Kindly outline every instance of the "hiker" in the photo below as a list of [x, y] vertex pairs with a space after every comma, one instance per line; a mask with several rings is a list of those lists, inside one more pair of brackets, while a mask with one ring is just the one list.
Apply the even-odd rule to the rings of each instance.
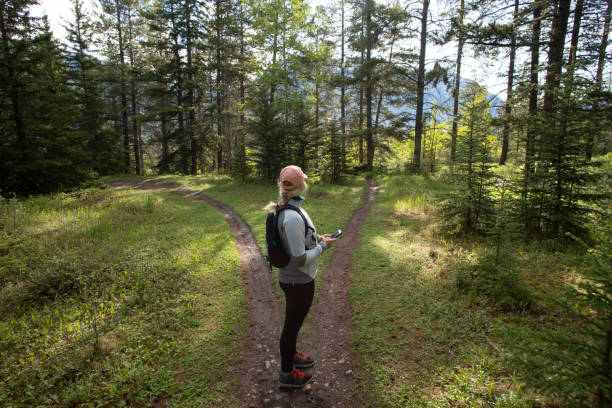
[[312, 221], [302, 206], [307, 189], [306, 176], [300, 167], [291, 164], [281, 170], [279, 180], [279, 200], [278, 204], [271, 202], [264, 208], [269, 211], [275, 211], [278, 207], [288, 204], [295, 207], [303, 214], [291, 209], [286, 209], [278, 213], [278, 230], [281, 243], [290, 259], [287, 265], [278, 269], [279, 284], [285, 295], [286, 305], [284, 325], [280, 340], [281, 368], [279, 375], [279, 386], [301, 388], [312, 380], [312, 374], [305, 373], [300, 369], [314, 366], [314, 361], [309, 355], [305, 355], [297, 350], [296, 345], [298, 333], [309, 310], [313, 299], [315, 287], [314, 279], [317, 273], [318, 257], [336, 241], [330, 234], [318, 235]]

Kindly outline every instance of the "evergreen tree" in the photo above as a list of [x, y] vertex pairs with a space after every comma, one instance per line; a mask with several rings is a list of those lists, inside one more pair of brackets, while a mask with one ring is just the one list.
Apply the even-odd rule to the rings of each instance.
[[326, 138], [325, 149], [324, 151], [326, 164], [326, 171], [331, 183], [337, 184], [341, 181], [342, 173], [346, 164], [346, 155], [343, 148], [344, 142], [342, 133], [339, 133], [336, 123], [332, 120], [329, 124], [328, 129], [328, 134]]
[[281, 169], [288, 163], [286, 152], [287, 150], [283, 133], [283, 124], [280, 117], [280, 108], [277, 103], [270, 102], [269, 95], [269, 88], [266, 86], [260, 86], [250, 103], [251, 113], [251, 118], [247, 123], [247, 128], [252, 138], [251, 143], [251, 148], [253, 151], [253, 158], [260, 176], [267, 181], [273, 182], [277, 179]]
[[154, 167], [161, 173], [176, 171], [170, 158], [171, 151], [175, 148], [171, 135], [177, 126], [173, 123], [177, 121], [178, 111], [177, 104], [173, 103], [175, 92], [173, 88], [176, 86], [173, 75], [176, 64], [174, 60], [171, 31], [167, 28], [170, 24], [164, 2], [160, 0], [151, 4], [149, 8], [143, 11], [143, 16], [147, 22], [146, 39], [143, 43], [146, 57], [145, 66], [142, 75], [146, 82], [143, 93], [147, 100], [143, 110], [148, 123], [159, 123], [159, 129], [154, 130], [154, 140], [159, 146], [159, 158]]
[[452, 230], [486, 232], [492, 224], [494, 209], [492, 194], [495, 181], [495, 176], [492, 170], [493, 163], [491, 155], [492, 137], [490, 133], [490, 102], [486, 99], [487, 90], [472, 82], [467, 84], [462, 94], [463, 108], [460, 113], [460, 125], [458, 130], [456, 159], [452, 177], [452, 182], [459, 188], [443, 201], [443, 217]]
[[121, 153], [118, 135], [107, 121], [108, 109], [104, 96], [104, 91], [101, 80], [101, 63], [92, 55], [94, 24], [84, 8], [82, 0], [73, 0], [73, 20], [66, 25], [68, 43], [66, 53], [69, 60], [69, 76], [76, 99], [77, 104], [76, 129], [86, 132], [88, 139], [86, 151], [91, 159], [90, 167], [100, 175], [112, 174], [120, 168]]
[[586, 264], [581, 268], [584, 276], [576, 285], [565, 285], [562, 291], [550, 294], [551, 303], [566, 316], [565, 322], [558, 329], [535, 332], [531, 330], [513, 331], [506, 336], [506, 340], [519, 339], [507, 346], [507, 358], [511, 366], [516, 368], [528, 387], [535, 389], [544, 395], [560, 398], [569, 407], [609, 407], [612, 403], [612, 366], [611, 361], [612, 339], [612, 277], [612, 230], [609, 223], [610, 217], [609, 212], [601, 221], [596, 233], [599, 243], [589, 250]]
[[419, 59], [417, 75], [417, 101], [415, 117], [415, 136], [413, 160], [412, 164], [414, 170], [418, 171], [420, 169], [421, 151], [421, 141], [423, 130], [423, 110], [424, 98], [425, 76], [425, 65], [427, 38], [427, 30], [429, 15], [429, 8], [430, 0], [423, 0], [422, 11], [420, 18], [421, 22], [420, 37]]
[[117, 84], [119, 89], [113, 89], [120, 102], [119, 115], [119, 121], [123, 140], [124, 172], [129, 173], [131, 169], [129, 121], [128, 116], [128, 96], [126, 55], [127, 49], [126, 21], [125, 14], [128, 0], [99, 0], [102, 8], [101, 21], [100, 28], [104, 35], [104, 47], [102, 51], [106, 56], [111, 69], [112, 77], [113, 82]]
[[457, 41], [457, 51], [455, 67], [455, 80], [453, 90], [453, 116], [451, 137], [450, 159], [453, 163], [455, 159], [458, 121], [459, 96], [461, 81], [461, 70], [463, 53], [463, 49], [465, 42], [465, 36], [464, 20], [466, 12], [465, 0], [460, 0], [459, 8], [457, 11], [457, 16], [451, 19]]
[[318, 159], [317, 154], [317, 150], [320, 144], [320, 132], [310, 111], [310, 107], [302, 100], [297, 100], [292, 103], [291, 116], [290, 121], [286, 129], [286, 136], [285, 140], [287, 148], [287, 152], [286, 157], [292, 162], [307, 172], [311, 162]]
[[0, 100], [2, 124], [0, 131], [0, 190], [2, 194], [14, 193], [21, 195], [44, 193], [65, 189], [79, 184], [91, 177], [90, 160], [86, 151], [87, 133], [74, 127], [73, 118], [77, 116], [75, 96], [68, 85], [67, 72], [68, 68], [57, 43], [53, 39], [46, 20], [41, 21], [30, 17], [28, 9], [34, 1], [11, 1], [1, 0], [0, 5]]
[[[603, 20], [603, 24], [592, 24], [592, 32], [598, 33], [594, 37], [593, 45], [587, 44], [587, 49], [596, 49], [590, 59], [597, 61], [595, 82], [592, 86], [592, 92], [593, 102], [592, 115], [593, 119], [591, 120], [592, 128], [587, 138], [585, 155], [588, 161], [592, 159], [596, 136], [604, 133], [604, 129], [609, 129], [609, 115], [605, 115], [605, 109], [600, 109], [601, 105], [605, 104], [605, 99], [611, 100], [609, 88], [607, 94], [602, 90], [603, 72], [606, 61], [606, 57], [612, 12], [612, 2], [606, 0], [605, 11], [603, 15], [595, 14], [596, 20]], [[596, 10], [603, 10], [604, 2], [595, 1], [592, 7]]]
[[247, 163], [245, 136], [246, 121], [245, 108], [247, 77], [248, 74], [254, 71], [255, 65], [247, 41], [247, 29], [250, 25], [249, 10], [244, 2], [240, 2], [238, 9], [238, 24], [236, 36], [239, 47], [239, 55], [237, 56], [235, 72], [238, 78], [238, 98], [237, 102], [234, 106], [234, 111], [238, 118], [237, 126], [235, 126], [235, 136], [234, 141], [235, 149], [233, 150], [232, 165], [232, 173], [243, 180], [247, 178], [250, 172], [250, 169]]
[[[524, 195], [528, 233], [538, 232], [550, 237], [561, 237], [570, 232], [583, 238], [588, 235], [588, 215], [591, 211], [592, 203], [604, 197], [604, 192], [592, 189], [598, 177], [585, 155], [588, 138], [592, 131], [590, 127], [590, 111], [584, 106], [591, 106], [593, 102], [589, 97], [590, 86], [586, 80], [577, 74], [581, 65], [581, 59], [578, 53], [583, 15], [583, 1], [578, 1], [574, 10], [569, 53], [566, 64], [563, 57], [570, 13], [569, 2], [561, 1], [554, 7], [551, 31], [551, 42], [546, 74], [546, 80], [542, 109], [536, 122], [531, 125], [526, 155], [526, 163], [535, 170], [526, 171], [524, 185], [528, 186]], [[586, 12], [590, 6], [586, 4]]]

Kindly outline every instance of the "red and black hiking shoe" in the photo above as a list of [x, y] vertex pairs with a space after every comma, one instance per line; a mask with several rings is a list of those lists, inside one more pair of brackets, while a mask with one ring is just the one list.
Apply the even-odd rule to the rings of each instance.
[[286, 375], [282, 373], [279, 374], [279, 383], [280, 387], [302, 388], [312, 380], [312, 375], [305, 373], [298, 369], [294, 369], [292, 373]]
[[294, 366], [298, 368], [308, 368], [313, 366], [314, 364], [314, 360], [309, 356], [311, 355], [305, 355], [301, 352], [299, 351], [295, 354], [294, 359]]

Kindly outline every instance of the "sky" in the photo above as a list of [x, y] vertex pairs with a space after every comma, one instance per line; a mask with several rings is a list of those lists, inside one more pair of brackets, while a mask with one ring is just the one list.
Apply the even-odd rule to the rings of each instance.
[[[468, 50], [464, 53], [462, 65], [462, 78], [475, 80], [481, 84], [486, 86], [489, 92], [505, 100], [507, 59], [503, 57], [497, 61], [487, 58], [474, 58]], [[44, 14], [48, 15], [51, 28], [57, 38], [63, 40], [66, 35], [63, 19], [69, 19], [73, 16], [71, 12], [72, 6], [70, 0], [39, 0], [39, 5], [32, 10], [33, 14], [39, 16]], [[428, 45], [426, 58], [431, 60], [446, 56], [455, 61], [456, 44], [452, 43], [445, 47], [435, 47]], [[432, 11], [435, 15], [437, 9], [448, 4], [447, 0], [432, 1]], [[324, 5], [330, 2], [325, 0], [308, 0], [311, 6]], [[84, 0], [85, 8], [91, 11], [97, 2], [92, 0]]]

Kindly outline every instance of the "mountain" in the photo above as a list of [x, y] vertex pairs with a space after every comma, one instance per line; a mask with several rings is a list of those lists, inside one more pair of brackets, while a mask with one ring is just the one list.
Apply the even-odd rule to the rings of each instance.
[[[430, 88], [425, 90], [424, 99], [424, 115], [427, 115], [431, 110], [432, 105], [436, 104], [446, 109], [439, 109], [437, 114], [438, 121], [444, 121], [450, 119], [452, 116], [453, 101], [452, 88], [443, 83], [438, 83], [436, 87]], [[504, 100], [493, 94], [488, 91], [487, 98], [491, 103], [491, 107], [490, 112], [493, 117], [499, 117], [503, 111]], [[414, 118], [416, 106], [412, 105], [406, 105], [402, 106], [390, 106], [389, 108], [394, 115], [407, 115], [412, 118]], [[470, 81], [466, 79], [461, 81], [460, 90]]]

